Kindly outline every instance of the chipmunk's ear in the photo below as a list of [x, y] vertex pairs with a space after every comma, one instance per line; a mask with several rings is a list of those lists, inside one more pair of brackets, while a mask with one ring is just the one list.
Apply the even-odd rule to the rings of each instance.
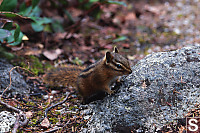
[[106, 58], [106, 63], [110, 63], [113, 58], [113, 54], [112, 56], [111, 52], [107, 51], [105, 56]]
[[119, 51], [117, 47], [115, 45], [114, 47], [113, 53], [114, 51], [114, 53], [118, 53]]

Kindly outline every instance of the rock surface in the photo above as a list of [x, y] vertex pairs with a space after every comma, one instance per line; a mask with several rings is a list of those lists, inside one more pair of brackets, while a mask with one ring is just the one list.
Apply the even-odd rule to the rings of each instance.
[[138, 132], [142, 132], [145, 130], [150, 132], [154, 132], [157, 127], [157, 130], [169, 122], [176, 122], [176, 119], [184, 118], [188, 111], [192, 109], [195, 109], [195, 105], [200, 104], [200, 46], [195, 47], [186, 47], [176, 51], [154, 53], [146, 57], [133, 67], [132, 66], [133, 73], [122, 80], [124, 81], [119, 90], [113, 95], [105, 97], [103, 100], [92, 103], [89, 105], [92, 111], [91, 117], [87, 124], [87, 129], [83, 129], [82, 131], [95, 132], [112, 132], [119, 131], [118, 129], [121, 127], [126, 132], [133, 127], [138, 128]]
[[[24, 80], [22, 75], [20, 75], [15, 69], [11, 72], [11, 76], [12, 82], [11, 86], [7, 92], [6, 90], [6, 93], [10, 92], [12, 93], [8, 93], [13, 95], [20, 94], [27, 94], [25, 95], [29, 94], [30, 87], [29, 86]], [[15, 66], [13, 66], [6, 61], [7, 60], [1, 59], [0, 60], [0, 93], [2, 93], [9, 84], [10, 82], [9, 71]]]
[[11, 126], [13, 126], [16, 120], [15, 116], [9, 112], [7, 111], [4, 111], [0, 112], [0, 133], [10, 132], [9, 131], [11, 130]]

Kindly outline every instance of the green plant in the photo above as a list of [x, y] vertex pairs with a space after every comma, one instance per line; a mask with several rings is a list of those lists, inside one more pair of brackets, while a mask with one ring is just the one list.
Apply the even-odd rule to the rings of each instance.
[[[43, 32], [41, 31], [50, 32], [63, 32], [64, 30], [61, 23], [58, 21], [51, 19], [53, 18], [41, 17], [42, 11], [39, 6], [39, 0], [31, 0], [31, 4], [27, 6], [24, 2], [20, 3], [19, 4], [17, 0], [3, 0], [0, 4], [0, 16], [6, 17], [4, 18], [0, 18], [0, 45], [4, 43], [6, 43], [10, 45], [17, 45], [21, 43], [22, 41], [23, 36], [25, 36], [20, 29], [20, 25], [18, 21], [14, 21], [14, 17], [22, 20], [23, 21], [29, 20], [29, 22], [31, 22], [32, 29], [36, 32]], [[88, 10], [82, 15], [88, 15], [92, 16], [97, 19], [100, 18], [101, 13], [102, 13], [100, 6], [100, 5], [109, 4], [117, 4], [126, 6], [125, 2], [120, 1], [104, 0], [78, 0], [78, 8], [79, 8], [83, 10]], [[65, 0], [60, 0], [56, 1], [50, 0], [50, 1], [54, 7], [55, 7], [60, 10], [59, 4], [60, 5], [61, 5], [62, 10], [64, 14], [68, 17], [72, 24], [76, 22], [74, 20], [73, 18], [66, 8], [62, 8], [63, 7], [67, 7], [68, 5], [67, 1]]]
[[21, 43], [24, 35], [21, 31], [18, 23], [13, 21], [12, 19], [15, 18], [19, 18], [25, 21], [25, 20], [29, 20], [31, 21], [31, 25], [33, 29], [36, 32], [45, 31], [50, 31], [49, 29], [45, 28], [45, 25], [52, 23], [52, 19], [44, 17], [40, 17], [41, 11], [41, 10], [38, 5], [39, 1], [40, 0], [32, 0], [32, 2], [30, 6], [26, 6], [25, 2], [24, 2], [21, 4], [20, 5], [19, 11], [16, 13], [12, 11], [17, 10], [17, 0], [3, 0], [0, 6], [0, 14], [7, 18], [8, 19], [0, 19], [0, 21], [2, 24], [0, 26], [0, 44], [4, 42], [5, 41], [10, 45], [17, 45]]

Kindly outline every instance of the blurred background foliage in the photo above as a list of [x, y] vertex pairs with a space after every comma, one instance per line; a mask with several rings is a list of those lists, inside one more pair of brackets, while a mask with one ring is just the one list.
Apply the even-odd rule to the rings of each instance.
[[[27, 39], [26, 34], [27, 33], [23, 33], [20, 29], [19, 23], [22, 22], [27, 22], [31, 23], [31, 27], [34, 31], [35, 33], [38, 32], [64, 32], [65, 30], [64, 23], [52, 18], [43, 16], [42, 14], [42, 10], [39, 6], [39, 4], [40, 0], [26, 0], [22, 1], [12, 0], [4, 0], [1, 2], [0, 9], [1, 16], [7, 17], [5, 18], [0, 18], [0, 42], [5, 44], [6, 43], [10, 45], [19, 45], [22, 41]], [[75, 21], [67, 9], [68, 7], [73, 6], [79, 9], [84, 10], [89, 10], [88, 14], [86, 15], [90, 15], [93, 19], [99, 19], [102, 12], [99, 6], [105, 4], [117, 4], [126, 6], [127, 5], [123, 2], [114, 1], [106, 0], [76, 0], [75, 2], [71, 1], [69, 2], [65, 0], [60, 0], [56, 1], [52, 0], [49, 0], [50, 4], [51, 4], [50, 7], [55, 9], [56, 8], [61, 14], [65, 14], [68, 18], [70, 22], [69, 22], [68, 26], [73, 24], [76, 22]], [[46, 0], [44, 0], [40, 3], [45, 4]], [[91, 10], [92, 12], [89, 11]]]

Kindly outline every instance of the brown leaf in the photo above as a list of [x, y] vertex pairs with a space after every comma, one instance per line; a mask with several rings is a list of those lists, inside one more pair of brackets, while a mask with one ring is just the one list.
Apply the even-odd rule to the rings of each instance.
[[58, 42], [60, 41], [58, 40], [64, 39], [66, 37], [67, 33], [65, 32], [63, 33], [55, 33], [55, 37], [54, 40]]
[[153, 6], [147, 5], [145, 5], [144, 8], [145, 10], [155, 14], [158, 15], [159, 14], [161, 9], [160, 8], [160, 7]]
[[12, 101], [8, 101], [8, 104], [12, 106], [17, 106], [17, 103], [16, 102], [11, 100]]
[[43, 118], [45, 119], [41, 122], [41, 126], [44, 128], [48, 128], [50, 126], [50, 122], [49, 122], [48, 118]]
[[125, 21], [126, 20], [134, 21], [136, 18], [136, 16], [134, 12], [130, 12], [132, 13], [128, 13], [125, 17]]
[[25, 112], [27, 118], [32, 118], [33, 114], [31, 111], [27, 111], [29, 112]]
[[126, 48], [129, 48], [130, 46], [131, 45], [127, 43], [123, 43], [122, 46]]
[[42, 50], [32, 49], [31, 50], [27, 50], [25, 53], [25, 55], [36, 55], [36, 56], [41, 54], [42, 52]]
[[104, 48], [107, 49], [112, 49], [113, 47], [113, 45], [105, 45]]
[[62, 54], [63, 50], [61, 49], [55, 49], [57, 50], [53, 50], [49, 51], [47, 50], [43, 52], [43, 55], [50, 60], [54, 60], [57, 59], [60, 54]]

